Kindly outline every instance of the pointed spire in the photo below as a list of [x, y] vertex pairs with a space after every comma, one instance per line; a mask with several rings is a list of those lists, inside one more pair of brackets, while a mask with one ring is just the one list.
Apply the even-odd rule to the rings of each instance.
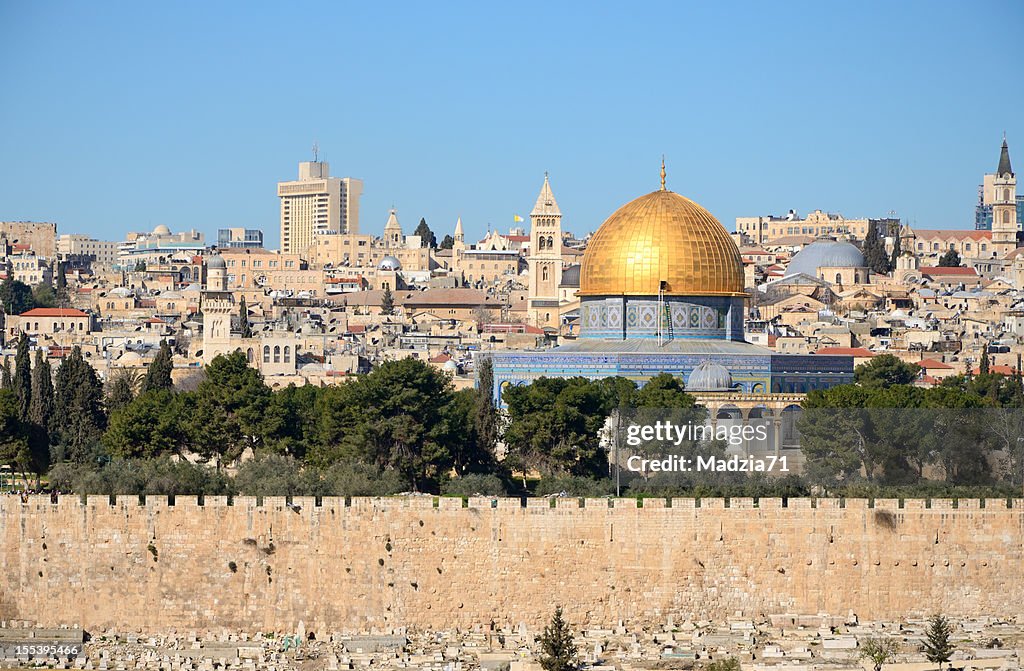
[[389, 216], [385, 226], [385, 230], [391, 230], [396, 229], [401, 233], [401, 227], [397, 218], [397, 211], [393, 206], [389, 211]]
[[462, 225], [461, 216], [459, 216], [455, 227], [454, 234], [454, 240], [461, 240], [464, 236], [463, 227]]
[[1005, 131], [1004, 135], [999, 163], [996, 173], [996, 176], [1013, 175], [1012, 169], [1009, 156], [1007, 141], [1006, 142]]
[[532, 212], [530, 216], [539, 216], [562, 215], [553, 194], [550, 185], [547, 172], [545, 172], [545, 179], [537, 200]]

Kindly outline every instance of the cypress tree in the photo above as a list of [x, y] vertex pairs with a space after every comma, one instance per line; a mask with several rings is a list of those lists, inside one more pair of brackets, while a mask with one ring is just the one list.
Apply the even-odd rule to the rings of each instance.
[[32, 385], [30, 409], [30, 420], [35, 424], [42, 427], [46, 427], [54, 408], [54, 391], [51, 366], [48, 360], [43, 358], [41, 350], [36, 350], [35, 360], [32, 372]]
[[11, 389], [13, 382], [13, 378], [11, 373], [10, 362], [6, 357], [0, 369], [0, 389]]
[[22, 332], [18, 341], [15, 359], [14, 382], [14, 389], [19, 405], [19, 416], [22, 421], [28, 420], [31, 398], [32, 376], [31, 372], [30, 343], [27, 333]]
[[151, 363], [142, 384], [141, 392], [145, 393], [151, 391], [173, 389], [172, 372], [173, 368], [172, 353], [169, 345], [166, 340], [162, 340], [159, 351]]
[[106, 404], [108, 412], [111, 413], [131, 403], [135, 397], [135, 390], [138, 379], [135, 373], [129, 370], [122, 370], [110, 380]]
[[562, 608], [558, 605], [549, 625], [545, 627], [541, 640], [542, 652], [539, 662], [544, 671], [578, 671], [580, 667], [577, 658], [577, 648], [574, 642], [572, 633], [562, 615]]
[[394, 300], [390, 288], [385, 288], [381, 301], [381, 315], [390, 315], [394, 314]]
[[82, 463], [90, 461], [106, 423], [104, 410], [102, 385], [94, 369], [84, 358], [79, 346], [75, 346], [58, 368], [54, 388], [54, 410], [50, 424], [51, 435], [57, 436], [54, 461], [66, 460]]
[[979, 367], [979, 375], [987, 375], [990, 371], [990, 362], [988, 350], [988, 346], [987, 344], [983, 346], [983, 351]]
[[252, 338], [252, 331], [248, 316], [248, 309], [244, 295], [240, 298], [239, 313], [239, 318], [240, 336], [243, 338]]
[[475, 418], [479, 447], [493, 457], [497, 443], [498, 423], [497, 412], [493, 402], [493, 363], [490, 357], [482, 358], [478, 375], [479, 386], [476, 399]]
[[942, 663], [948, 663], [954, 650], [954, 648], [950, 641], [952, 630], [949, 622], [942, 615], [934, 615], [931, 619], [926, 634], [926, 640], [924, 644], [924, 650], [927, 660], [938, 664], [941, 671]]

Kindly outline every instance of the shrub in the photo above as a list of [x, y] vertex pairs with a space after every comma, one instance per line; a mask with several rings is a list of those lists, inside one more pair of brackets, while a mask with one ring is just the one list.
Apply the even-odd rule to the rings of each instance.
[[490, 496], [504, 496], [508, 493], [505, 485], [499, 477], [489, 474], [468, 474], [462, 477], [452, 479], [442, 485], [442, 494], [448, 495], [467, 496], [477, 495]]

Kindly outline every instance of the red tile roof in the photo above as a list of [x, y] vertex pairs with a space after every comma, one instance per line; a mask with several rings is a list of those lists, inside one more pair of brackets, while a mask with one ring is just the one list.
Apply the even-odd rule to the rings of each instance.
[[973, 267], [958, 266], [954, 267], [944, 267], [938, 266], [936, 267], [921, 267], [920, 271], [923, 275], [936, 276], [977, 276], [977, 273]]
[[861, 358], [867, 358], [875, 356], [876, 354], [864, 348], [856, 347], [825, 347], [816, 351], [815, 354], [824, 355], [828, 355], [851, 356]]
[[[1016, 375], [1016, 369], [1014, 367], [1003, 365], [989, 365], [989, 372], [993, 374], [998, 374], [1008, 376]], [[980, 374], [980, 368], [976, 367], [972, 369], [972, 375], [976, 375]]]
[[430, 358], [427, 360], [431, 363], [439, 363], [443, 364], [452, 359], [450, 356], [444, 353], [441, 353], [436, 356]]
[[926, 370], [952, 370], [953, 367], [940, 361], [933, 359], [924, 359], [916, 363], [918, 366]]
[[88, 317], [87, 313], [81, 311], [76, 309], [64, 308], [34, 308], [23, 313], [19, 316], [26, 317]]
[[970, 238], [976, 240], [991, 239], [992, 235], [992, 231], [966, 230], [951, 230], [929, 229], [915, 229], [914, 234], [919, 238], [937, 238], [946, 240]]

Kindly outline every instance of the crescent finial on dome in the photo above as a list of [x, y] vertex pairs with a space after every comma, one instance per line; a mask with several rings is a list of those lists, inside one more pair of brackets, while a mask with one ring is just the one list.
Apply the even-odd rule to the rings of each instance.
[[665, 157], [663, 153], [662, 159], [660, 176], [661, 178], [661, 190], [664, 191], [666, 190], [666, 176]]

